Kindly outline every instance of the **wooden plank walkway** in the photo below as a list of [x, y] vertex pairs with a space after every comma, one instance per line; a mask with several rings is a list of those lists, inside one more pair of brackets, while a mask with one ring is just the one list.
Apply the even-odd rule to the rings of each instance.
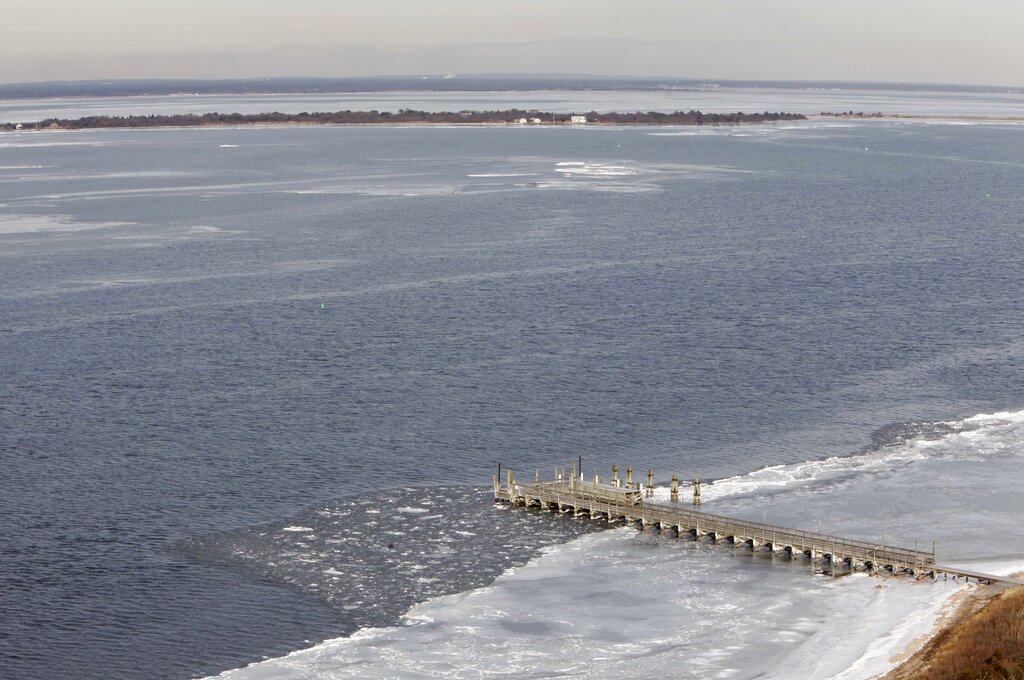
[[950, 567], [939, 565], [934, 565], [935, 572], [940, 575], [944, 574], [956, 577], [963, 577], [968, 580], [973, 578], [979, 583], [1000, 583], [1010, 585], [1024, 585], [1024, 579], [1007, 576], [994, 575], [976, 571], [954, 567]]
[[660, 503], [645, 499], [639, 485], [601, 484], [595, 479], [593, 483], [565, 475], [552, 480], [517, 483], [513, 471], [509, 471], [507, 485], [494, 478], [494, 501], [529, 507], [537, 507], [605, 521], [631, 523], [698, 537], [708, 536], [717, 541], [723, 540], [735, 546], [746, 546], [753, 550], [826, 561], [833, 565], [847, 565], [852, 569], [863, 568], [872, 573], [910, 574], [918, 577], [945, 575], [991, 583], [1024, 585], [1021, 580], [936, 564], [934, 551], [921, 551], [815, 532], [721, 516], [687, 508], [678, 502]]

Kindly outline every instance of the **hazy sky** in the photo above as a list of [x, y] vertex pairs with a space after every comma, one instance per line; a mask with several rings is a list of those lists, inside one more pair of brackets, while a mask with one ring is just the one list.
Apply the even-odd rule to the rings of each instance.
[[9, 3], [0, 16], [0, 82], [66, 79], [173, 77], [205, 78], [289, 75], [347, 76], [393, 74], [554, 72], [734, 79], [798, 79], [912, 81], [1024, 86], [1024, 0], [779, 0], [643, 0], [636, 2], [601, 0], [307, 0], [297, 3], [261, 0], [48, 0], [42, 4]]

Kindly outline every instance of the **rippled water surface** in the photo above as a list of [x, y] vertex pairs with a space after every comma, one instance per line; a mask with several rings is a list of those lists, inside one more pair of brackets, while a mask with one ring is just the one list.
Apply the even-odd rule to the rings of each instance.
[[[529, 475], [582, 456], [588, 473], [619, 466], [708, 479], [705, 509], [815, 528], [818, 521], [852, 537], [936, 541], [946, 559], [1007, 570], [1024, 561], [1019, 532], [1022, 375], [1022, 127], [866, 122], [704, 129], [277, 128], [0, 134], [0, 507], [0, 664], [12, 678], [182, 678], [213, 674], [357, 632], [299, 655], [239, 672], [268, 677], [466, 676], [473, 668], [512, 673], [514, 662], [538, 677], [661, 672], [691, 658], [693, 672], [750, 678], [768, 650], [791, 668], [860, 678], [913, 636], [915, 618], [937, 611], [947, 586], [810, 575], [808, 567], [536, 514], [494, 509], [485, 492], [499, 461]], [[829, 625], [840, 613], [859, 612], [863, 643], [812, 665], [844, 635]], [[1006, 533], [999, 544], [978, 539], [977, 523]], [[707, 632], [733, 625], [729, 646]]]

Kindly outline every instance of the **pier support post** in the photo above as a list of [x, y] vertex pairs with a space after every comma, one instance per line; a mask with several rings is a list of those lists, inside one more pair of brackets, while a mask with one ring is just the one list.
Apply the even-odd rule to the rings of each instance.
[[[847, 571], [867, 571], [872, 574], [907, 574], [916, 579], [937, 578], [940, 568], [935, 565], [936, 550], [934, 542], [930, 553], [916, 542], [913, 550], [887, 547], [885, 543], [877, 544], [822, 534], [820, 524], [817, 533], [769, 525], [766, 520], [760, 523], [707, 515], [697, 509], [687, 511], [678, 505], [680, 486], [679, 474], [671, 474], [670, 505], [647, 502], [643, 497], [654, 496], [654, 471], [649, 469], [645, 485], [634, 481], [631, 467], [627, 468], [628, 489], [623, 489], [618, 466], [613, 464], [611, 481], [602, 486], [599, 474], [593, 472], [593, 485], [585, 481], [579, 461], [571, 465], [573, 477], [568, 477], [569, 465], [555, 465], [556, 483], [540, 479], [539, 470], [535, 474], [535, 481], [518, 486], [515, 470], [501, 466], [492, 479], [494, 501], [529, 508], [537, 507], [551, 511], [613, 523], [624, 522], [641, 528], [692, 535], [698, 540], [708, 536], [713, 542], [731, 541], [734, 547], [749, 546], [754, 551], [777, 555], [788, 552], [790, 558], [809, 557], [811, 573], [828, 573], [834, 576]], [[943, 573], [943, 578], [974, 579], [981, 583], [1004, 579], [955, 570]], [[700, 479], [693, 479], [693, 503], [699, 507], [701, 500]]]

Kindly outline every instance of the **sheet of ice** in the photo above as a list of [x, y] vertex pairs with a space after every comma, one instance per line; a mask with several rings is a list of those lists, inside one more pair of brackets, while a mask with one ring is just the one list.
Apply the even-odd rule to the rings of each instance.
[[64, 215], [0, 214], [0, 235], [40, 233], [45, 232], [57, 232], [64, 233], [105, 229], [116, 227], [130, 226], [128, 223], [95, 221], [96, 222], [79, 221], [68, 215]]
[[705, 508], [771, 522], [817, 530], [819, 524], [840, 535], [926, 549], [936, 540], [939, 563], [977, 567], [981, 564], [1006, 563], [992, 568], [1008, 574], [1024, 561], [1024, 525], [1018, 519], [1024, 511], [1024, 495], [1011, 481], [1018, 478], [1024, 455], [1024, 411], [979, 415], [959, 421], [908, 426], [909, 436], [861, 454], [770, 468], [706, 485]]
[[[922, 641], [954, 594], [972, 586], [946, 581], [874, 578], [860, 573], [836, 578], [816, 573], [810, 563], [627, 529], [614, 529], [551, 547], [523, 567], [512, 569], [487, 586], [426, 601], [409, 610], [401, 627], [363, 629], [358, 634], [222, 674], [222, 678], [243, 679], [546, 677], [610, 677], [753, 678], [828, 677], [856, 680], [883, 674], [909, 645]], [[980, 415], [954, 422], [907, 425], [874, 450], [857, 455], [769, 468], [706, 485], [704, 510], [813, 528], [817, 518], [839, 535], [870, 536], [885, 532], [899, 545], [906, 536], [937, 536], [942, 557], [994, 573], [1012, 573], [1024, 567], [1024, 529], [1019, 521], [1024, 497], [1013, 488], [1024, 452], [1024, 411]]]
[[961, 586], [943, 582], [918, 584], [858, 575], [842, 578], [812, 577], [801, 568], [780, 568], [770, 559], [733, 555], [713, 546], [673, 540], [621, 529], [587, 536], [551, 549], [524, 567], [508, 571], [490, 586], [426, 602], [411, 609], [403, 626], [370, 630], [218, 676], [231, 679], [407, 678], [554, 677], [673, 677], [686, 678], [827, 677], [864, 678], [887, 668], [889, 656], [908, 644], [947, 598]]
[[467, 175], [467, 177], [474, 178], [503, 178], [514, 177], [535, 176], [537, 173], [522, 173], [508, 172], [504, 173], [500, 172], [483, 172], [481, 173], [472, 173]]

